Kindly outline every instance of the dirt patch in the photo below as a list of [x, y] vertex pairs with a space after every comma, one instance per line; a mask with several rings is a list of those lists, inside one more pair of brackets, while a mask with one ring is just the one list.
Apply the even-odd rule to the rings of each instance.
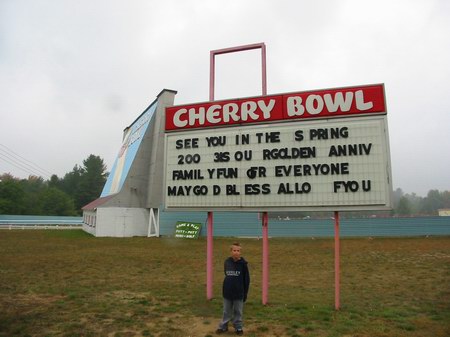
[[[178, 315], [169, 315], [164, 317], [162, 325], [176, 322], [176, 328], [169, 328], [164, 331], [153, 334], [151, 336], [160, 337], [172, 336], [189, 337], [199, 337], [216, 336], [215, 332], [219, 324], [220, 318], [213, 320], [209, 318], [197, 317], [181, 317]], [[255, 323], [251, 322], [245, 322], [244, 331], [245, 329], [245, 335], [249, 336], [268, 337], [277, 337], [292, 336], [292, 334], [286, 334], [284, 328], [279, 326], [272, 326], [270, 329], [262, 328]], [[150, 332], [153, 331], [157, 331], [162, 327], [153, 321], [147, 323]], [[229, 331], [221, 336], [235, 336], [234, 329], [230, 327]], [[300, 334], [301, 329], [297, 330]], [[138, 334], [134, 336], [142, 336]]]
[[0, 294], [0, 302], [2, 310], [0, 311], [5, 312], [18, 311], [22, 314], [26, 314], [37, 309], [38, 307], [43, 308], [49, 307], [55, 303], [64, 299], [64, 296], [58, 295], [19, 294], [11, 295]]

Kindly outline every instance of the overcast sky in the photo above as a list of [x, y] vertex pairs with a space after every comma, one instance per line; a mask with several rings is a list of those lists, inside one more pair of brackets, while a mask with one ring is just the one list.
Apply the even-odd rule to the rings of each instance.
[[[53, 0], [0, 0], [0, 174], [7, 172], [24, 179], [30, 174], [40, 174], [47, 180], [52, 173], [62, 177], [91, 154], [102, 157], [110, 170], [121, 144], [123, 130], [166, 88], [178, 91], [175, 104], [207, 101], [209, 90], [209, 54], [211, 50], [263, 42], [267, 48], [267, 77], [269, 94], [378, 83], [385, 83], [394, 187], [423, 196], [431, 189], [450, 190], [450, 0], [306, 1], [239, 1], [189, 0], [183, 1]], [[218, 56], [216, 60], [216, 99], [261, 95], [260, 50], [241, 53]]]

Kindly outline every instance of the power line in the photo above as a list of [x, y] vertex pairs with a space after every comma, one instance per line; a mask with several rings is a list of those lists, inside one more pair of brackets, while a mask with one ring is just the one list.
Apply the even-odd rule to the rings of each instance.
[[6, 146], [0, 143], [0, 155], [3, 159], [3, 160], [16, 167], [28, 173], [32, 173], [33, 175], [50, 177], [53, 174], [31, 161], [21, 156]]
[[52, 175], [52, 173], [36, 164], [33, 162], [21, 156], [8, 147], [2, 144], [0, 144], [0, 146], [1, 146], [7, 149], [8, 151], [9, 152], [17, 157], [21, 158], [23, 162], [24, 161], [25, 161], [29, 163], [36, 168], [37, 168], [44, 173], [48, 175]]
[[41, 176], [41, 174], [38, 174], [30, 169], [13, 162], [14, 161], [11, 161], [6, 158], [0, 153], [0, 160], [11, 165], [30, 175]]
[[0, 159], [1, 159], [5, 162], [6, 162], [23, 171], [29, 174], [37, 176], [41, 176], [43, 175], [47, 177], [48, 177], [48, 175], [41, 172], [38, 172], [36, 171], [32, 168], [28, 166], [28, 167], [16, 161], [12, 158], [7, 157], [2, 153], [0, 153]]

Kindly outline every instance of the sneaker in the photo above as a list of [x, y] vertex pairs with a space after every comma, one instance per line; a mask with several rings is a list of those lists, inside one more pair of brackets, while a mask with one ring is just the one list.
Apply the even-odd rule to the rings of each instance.
[[218, 328], [216, 331], [216, 334], [220, 334], [224, 333], [228, 331], [227, 329]]
[[243, 333], [244, 333], [242, 329], [237, 329], [236, 331], [236, 335], [243, 335]]

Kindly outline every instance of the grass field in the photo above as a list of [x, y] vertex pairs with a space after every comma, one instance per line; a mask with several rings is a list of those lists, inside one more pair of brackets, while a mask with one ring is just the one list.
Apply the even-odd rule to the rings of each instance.
[[[206, 239], [190, 240], [166, 238], [94, 238], [81, 231], [19, 230], [15, 231], [3, 230], [0, 234], [0, 336], [119, 336], [200, 337], [213, 336], [221, 315], [221, 289], [223, 261], [228, 255], [231, 239], [219, 238], [214, 240], [215, 273], [214, 278], [214, 300], [208, 302], [205, 295], [206, 265]], [[252, 280], [249, 297], [244, 310], [245, 336], [355, 336], [364, 337], [391, 336], [450, 337], [450, 237], [432, 237], [428, 238], [362, 238], [341, 240], [341, 311], [335, 312], [334, 307], [334, 239], [270, 239], [270, 276], [269, 305], [261, 306], [261, 256], [262, 242], [254, 239], [241, 239], [244, 257], [249, 261]]]

